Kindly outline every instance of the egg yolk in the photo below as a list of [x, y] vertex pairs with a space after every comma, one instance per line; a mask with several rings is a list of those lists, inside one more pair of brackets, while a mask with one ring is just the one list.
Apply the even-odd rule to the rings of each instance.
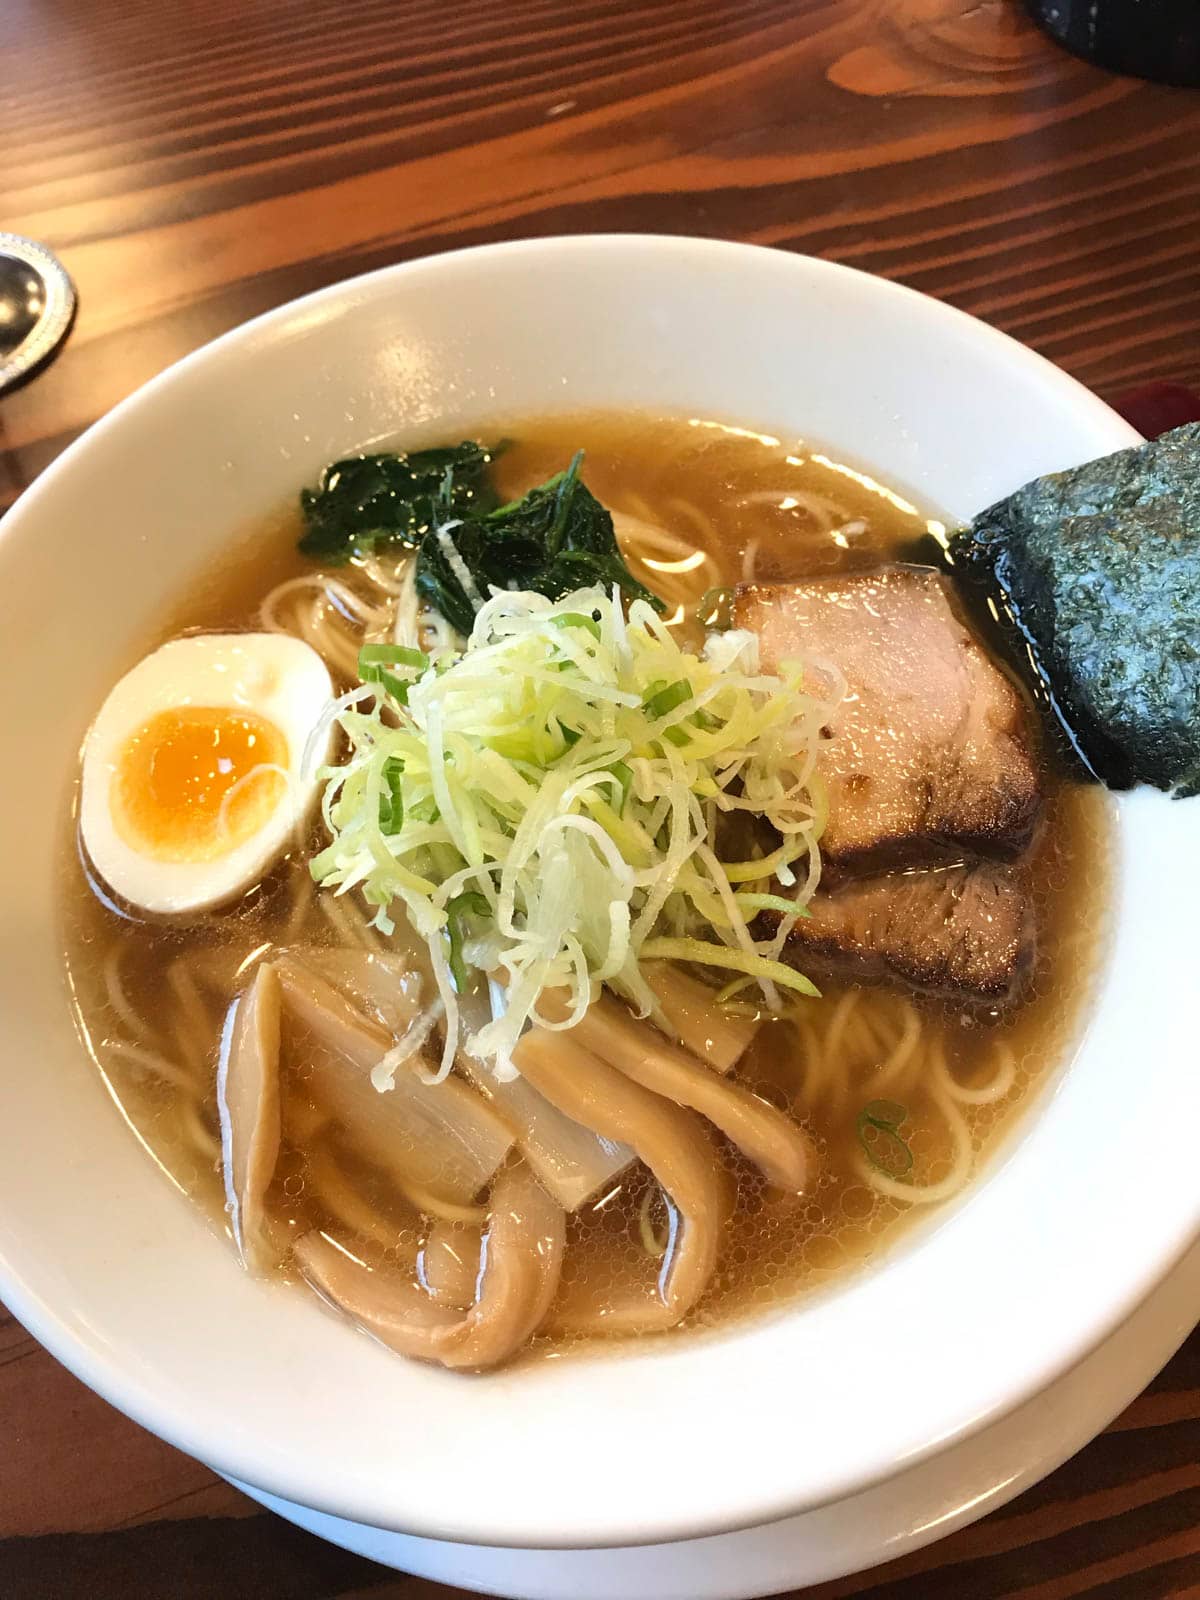
[[248, 839], [268, 820], [285, 791], [288, 745], [280, 728], [262, 716], [230, 707], [186, 707], [158, 712], [130, 737], [121, 753], [110, 793], [114, 824], [123, 840], [139, 853], [161, 861], [184, 863], [209, 861], [224, 856]]

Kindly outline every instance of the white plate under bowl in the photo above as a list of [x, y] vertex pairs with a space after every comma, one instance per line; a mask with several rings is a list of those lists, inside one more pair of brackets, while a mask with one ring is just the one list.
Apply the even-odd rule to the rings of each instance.
[[728, 419], [826, 445], [959, 519], [1030, 478], [1131, 442], [1131, 430], [1072, 380], [989, 328], [902, 288], [826, 263], [745, 247], [675, 238], [592, 237], [520, 243], [432, 258], [334, 287], [245, 326], [170, 369], [70, 447], [9, 513], [0, 532], [0, 729], [10, 761], [0, 795], [0, 1292], [33, 1333], [85, 1381], [142, 1423], [225, 1473], [289, 1500], [374, 1526], [468, 1543], [546, 1548], [627, 1545], [713, 1534], [847, 1498], [991, 1423], [1067, 1370], [1126, 1317], [1200, 1230], [1200, 1184], [1170, 1135], [1196, 1125], [1200, 1108], [1192, 1025], [1194, 907], [1200, 900], [1199, 808], [1139, 793], [1120, 800], [1112, 947], [1086, 1037], [1004, 1155], [962, 1201], [878, 1268], [824, 1296], [715, 1337], [638, 1344], [626, 1357], [543, 1361], [475, 1380], [398, 1360], [338, 1321], [308, 1296], [242, 1275], [225, 1243], [161, 1177], [122, 1124], [72, 1033], [62, 991], [58, 928], [62, 810], [85, 723], [163, 612], [251, 519], [271, 512], [333, 457], [376, 440], [463, 437], [498, 417], [604, 406]]
[[1017, 1410], [928, 1460], [853, 1497], [761, 1527], [698, 1539], [623, 1549], [543, 1551], [487, 1548], [426, 1540], [335, 1519], [237, 1484], [263, 1505], [316, 1535], [376, 1562], [445, 1584], [517, 1600], [741, 1600], [780, 1593], [864, 1570], [921, 1548], [998, 1509], [1055, 1468], [1112, 1420], [1169, 1360], [1194, 1326], [1200, 1303], [1200, 1246], [1195, 1246], [1119, 1328], [1076, 1367]]

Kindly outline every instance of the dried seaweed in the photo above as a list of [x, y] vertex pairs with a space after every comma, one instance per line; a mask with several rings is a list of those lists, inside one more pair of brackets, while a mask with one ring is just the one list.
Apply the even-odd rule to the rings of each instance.
[[1071, 741], [1092, 771], [1115, 788], [1143, 782], [1184, 795], [1200, 793], [1200, 424], [1189, 424], [1148, 443], [1033, 482], [986, 510], [951, 538], [949, 552], [956, 569], [970, 583], [983, 587], [1006, 615]]

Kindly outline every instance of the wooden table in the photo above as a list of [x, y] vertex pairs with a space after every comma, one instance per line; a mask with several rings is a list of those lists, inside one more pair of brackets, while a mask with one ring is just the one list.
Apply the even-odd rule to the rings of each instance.
[[[1200, 380], [1200, 95], [1112, 77], [1059, 53], [1005, 0], [473, 0], [0, 0], [0, 226], [41, 238], [60, 253], [78, 286], [82, 309], [66, 352], [39, 378], [0, 404], [0, 506], [105, 409], [188, 350], [266, 308], [350, 274], [453, 246], [564, 231], [651, 230], [718, 235], [810, 252], [896, 278], [966, 309], [1026, 341], [1108, 398], [1146, 380]], [[7, 1600], [59, 1597], [429, 1597], [450, 1592], [392, 1575], [290, 1529], [112, 1410], [78, 1384], [0, 1311], [0, 1595]], [[979, 1596], [1149, 1598], [1200, 1592], [1200, 1334], [1143, 1397], [1083, 1454], [1005, 1510], [915, 1557], [810, 1595], [976, 1600]]]

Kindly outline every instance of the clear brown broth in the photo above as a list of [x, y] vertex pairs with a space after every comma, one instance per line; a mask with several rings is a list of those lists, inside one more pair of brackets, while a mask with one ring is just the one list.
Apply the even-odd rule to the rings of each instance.
[[[995, 1020], [921, 997], [831, 988], [804, 1010], [809, 1027], [767, 1022], [740, 1071], [763, 1096], [804, 1116], [821, 1153], [820, 1178], [799, 1204], [764, 1192], [761, 1180], [730, 1150], [723, 1151], [736, 1197], [715, 1283], [685, 1327], [711, 1327], [826, 1285], [893, 1243], [906, 1226], [938, 1212], [877, 1194], [863, 1178], [857, 1120], [886, 1041], [899, 1035], [908, 1004], [920, 1018], [922, 1052], [939, 1040], [955, 1080], [965, 1086], [987, 1083], [1008, 1048], [1016, 1065], [1013, 1091], [997, 1104], [964, 1108], [976, 1176], [1023, 1117], [1076, 1038], [1100, 944], [1110, 838], [1109, 808], [1102, 793], [1049, 771], [1047, 815], [1029, 872], [1038, 920], [1038, 953], [1028, 997], [1012, 1017]], [[691, 603], [711, 584], [749, 576], [769, 580], [870, 567], [904, 553], [929, 526], [925, 515], [869, 475], [811, 450], [708, 421], [589, 415], [513, 422], [485, 432], [514, 440], [497, 465], [502, 492], [514, 495], [558, 469], [583, 445], [588, 485], [613, 509], [670, 528], [704, 556], [690, 573], [641, 565], [650, 587], [679, 586]], [[303, 872], [303, 862], [283, 863], [243, 904], [188, 928], [123, 919], [91, 891], [72, 837], [66, 880], [66, 959], [76, 1012], [90, 1050], [134, 1130], [169, 1177], [224, 1226], [223, 1195], [216, 1149], [215, 1068], [220, 1027], [244, 959], [265, 942], [329, 943], [331, 931], [319, 916], [294, 929], [289, 887]], [[314, 1110], [303, 1089], [302, 1041], [293, 1040], [285, 1108], [285, 1142], [271, 1199], [282, 1224], [297, 1233], [314, 1224], [351, 1235], [362, 1259], [411, 1268], [428, 1224], [333, 1136], [311, 1137]], [[254, 626], [257, 605], [272, 585], [312, 568], [295, 551], [299, 521], [289, 510], [235, 542], [221, 570], [208, 573], [146, 646], [185, 630]], [[642, 1245], [639, 1215], [651, 1180], [635, 1167], [605, 1196], [569, 1219], [565, 1280], [648, 1286], [659, 1270]], [[917, 1081], [905, 1093], [913, 1181], [935, 1183], [952, 1167], [952, 1134], [927, 1084]], [[852, 1018], [834, 1089], [814, 1110], [803, 1101], [813, 1036], [827, 1034], [839, 1003]], [[169, 1083], [113, 1046], [133, 1031], [112, 1003], [103, 975], [119, 944], [122, 987], [132, 1011], [150, 1021], [138, 1040], [145, 1050], [167, 1053], [180, 1076]], [[352, 1184], [360, 1225], [333, 1214], [321, 1198], [320, 1164], [332, 1154]]]

